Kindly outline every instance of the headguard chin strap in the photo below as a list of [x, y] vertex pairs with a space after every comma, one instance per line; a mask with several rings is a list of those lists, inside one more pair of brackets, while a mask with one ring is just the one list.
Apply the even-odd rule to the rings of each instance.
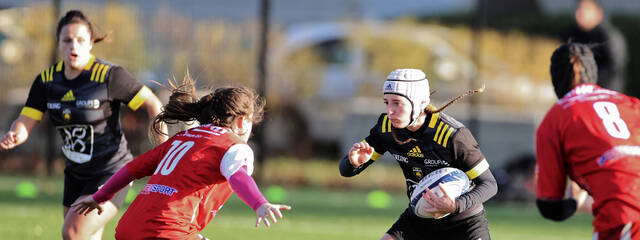
[[383, 86], [383, 94], [394, 94], [402, 96], [408, 99], [412, 106], [412, 113], [411, 111], [409, 126], [418, 118], [422, 111], [426, 108], [430, 101], [430, 90], [428, 81], [424, 72], [418, 69], [398, 69], [391, 72], [388, 76]]

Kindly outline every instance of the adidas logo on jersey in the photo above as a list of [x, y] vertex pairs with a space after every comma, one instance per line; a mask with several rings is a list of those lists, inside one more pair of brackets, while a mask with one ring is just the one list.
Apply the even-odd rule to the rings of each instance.
[[75, 101], [75, 98], [72, 91], [70, 90], [62, 97], [61, 101]]
[[423, 155], [422, 153], [418, 146], [416, 146], [407, 153], [407, 156], [414, 157], [424, 157], [424, 153]]

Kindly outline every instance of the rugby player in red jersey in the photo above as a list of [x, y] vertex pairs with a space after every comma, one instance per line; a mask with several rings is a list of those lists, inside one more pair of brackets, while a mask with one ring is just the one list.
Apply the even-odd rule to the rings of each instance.
[[[197, 121], [202, 125], [177, 133], [163, 144], [143, 154], [129, 163], [117, 173], [96, 193], [73, 205], [71, 209], [80, 214], [85, 214], [95, 209], [103, 211], [99, 203], [109, 200], [117, 191], [135, 179], [151, 176], [147, 184], [121, 218], [116, 229], [116, 239], [202, 239], [199, 233], [209, 223], [229, 197], [233, 191], [257, 213], [256, 228], [262, 220], [267, 227], [278, 221], [276, 217], [282, 218], [281, 209], [289, 210], [291, 206], [271, 204], [263, 197], [251, 175], [253, 168], [253, 152], [247, 144], [253, 125], [262, 119], [264, 102], [255, 92], [244, 87], [220, 88], [194, 102], [195, 93], [180, 90], [174, 86], [173, 93], [163, 111], [155, 118], [153, 127], [156, 133], [160, 133], [159, 128], [163, 123], [172, 124], [179, 122]], [[185, 86], [195, 89], [192, 80], [187, 77]]]
[[562, 221], [574, 214], [578, 204], [573, 198], [563, 199], [567, 185], [567, 176], [590, 194], [593, 198], [592, 211], [594, 215], [594, 239], [640, 239], [640, 100], [614, 91], [602, 88], [595, 84], [597, 80], [597, 67], [589, 46], [576, 43], [567, 43], [556, 49], [551, 58], [550, 72], [555, 91], [559, 101], [550, 109], [537, 130], [537, 207], [545, 218]]

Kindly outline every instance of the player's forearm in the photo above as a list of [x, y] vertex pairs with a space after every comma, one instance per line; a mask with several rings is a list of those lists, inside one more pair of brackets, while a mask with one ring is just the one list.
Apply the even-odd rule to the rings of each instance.
[[490, 171], [486, 169], [486, 171], [477, 177], [474, 181], [477, 185], [470, 191], [462, 195], [456, 199], [456, 204], [457, 206], [456, 213], [460, 213], [468, 209], [477, 204], [481, 204], [489, 199], [497, 193], [497, 183], [494, 177]]
[[346, 177], [351, 177], [356, 175], [363, 171], [364, 169], [370, 165], [373, 161], [370, 160], [364, 163], [359, 167], [355, 167], [350, 163], [349, 156], [347, 155], [343, 158], [342, 158], [339, 164], [339, 168], [341, 176]]
[[135, 179], [129, 172], [126, 165], [124, 166], [105, 183], [102, 188], [100, 188], [97, 192], [93, 194], [93, 198], [96, 202], [101, 203], [109, 200], [119, 191], [126, 186]]
[[268, 202], [264, 196], [262, 195], [255, 182], [253, 178], [247, 174], [245, 168], [241, 168], [229, 178], [229, 182], [231, 187], [242, 200], [255, 211], [262, 205]]
[[23, 115], [20, 115], [12, 124], [9, 130], [9, 131], [14, 133], [15, 134], [15, 138], [14, 147], [23, 143], [29, 138], [30, 134], [30, 133], [38, 122], [39, 121], [35, 120]]

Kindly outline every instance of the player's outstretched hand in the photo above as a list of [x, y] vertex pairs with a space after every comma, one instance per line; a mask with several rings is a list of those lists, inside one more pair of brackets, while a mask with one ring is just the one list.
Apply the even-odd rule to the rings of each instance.
[[265, 227], [270, 227], [271, 223], [269, 221], [270, 218], [273, 223], [276, 223], [277, 221], [276, 215], [279, 218], [283, 218], [283, 216], [280, 210], [290, 210], [292, 206], [285, 205], [266, 203], [262, 205], [256, 210], [257, 218], [257, 220], [255, 226], [255, 227], [259, 227], [260, 222], [265, 222], [263, 223], [267, 226]]
[[7, 133], [3, 135], [1, 140], [0, 141], [0, 149], [6, 150], [11, 149], [18, 145], [18, 138], [17, 134], [13, 131], [8, 131]]
[[367, 161], [372, 157], [374, 150], [374, 148], [370, 146], [367, 142], [358, 142], [353, 145], [349, 152], [349, 158], [351, 165], [357, 168], [358, 167]]
[[424, 210], [434, 214], [434, 218], [437, 219], [445, 216], [456, 211], [456, 206], [455, 202], [447, 193], [442, 184], [439, 184], [438, 186], [441, 193], [444, 193], [439, 198], [433, 191], [428, 188], [425, 188], [425, 193], [423, 193], [423, 197], [431, 207]]
[[103, 212], [103, 208], [93, 199], [92, 195], [91, 195], [81, 199], [78, 200], [71, 206], [71, 210], [78, 214], [87, 216], [91, 211], [93, 211], [94, 209], [98, 209], [98, 214], [100, 214]]

